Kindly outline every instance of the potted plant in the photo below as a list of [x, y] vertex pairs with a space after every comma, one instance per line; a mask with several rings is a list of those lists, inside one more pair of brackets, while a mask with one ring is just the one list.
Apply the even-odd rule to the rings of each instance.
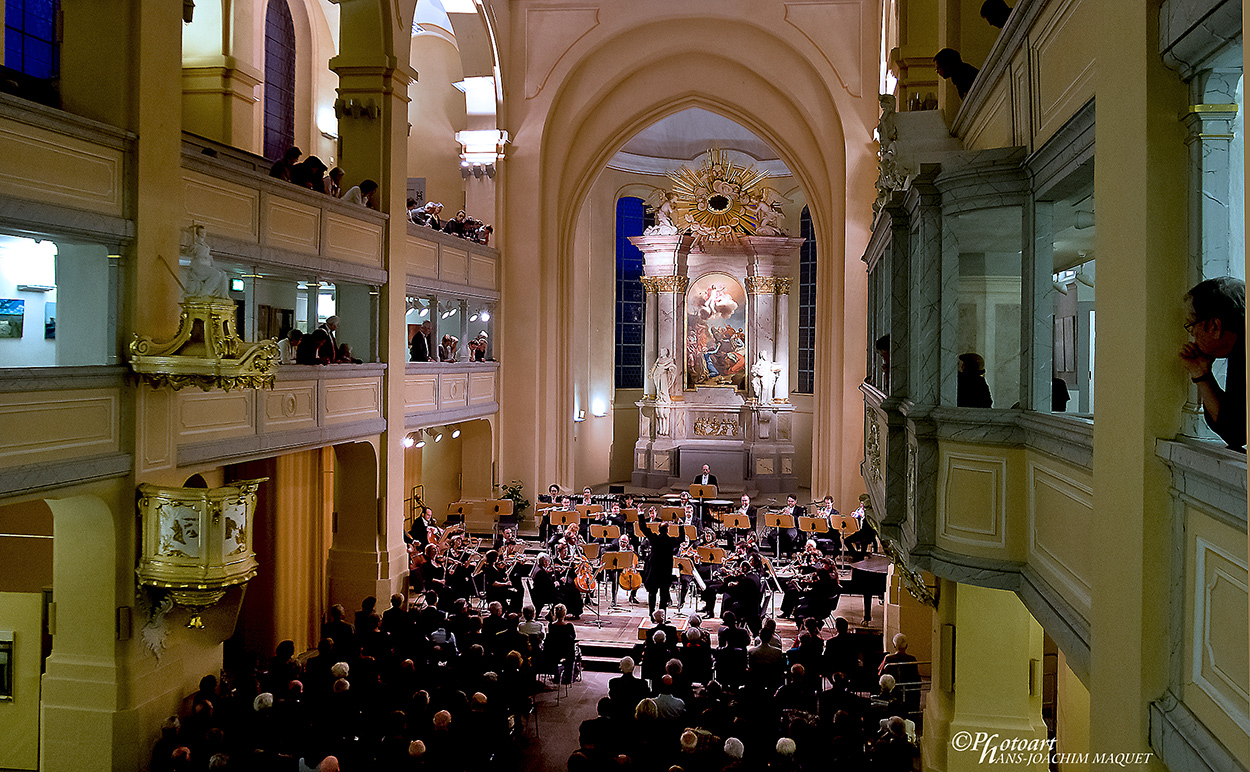
[[530, 507], [530, 501], [524, 497], [523, 493], [524, 483], [518, 480], [514, 480], [506, 484], [496, 484], [494, 487], [500, 491], [500, 498], [512, 500], [514, 507], [514, 514], [519, 523], [522, 519], [524, 511]]

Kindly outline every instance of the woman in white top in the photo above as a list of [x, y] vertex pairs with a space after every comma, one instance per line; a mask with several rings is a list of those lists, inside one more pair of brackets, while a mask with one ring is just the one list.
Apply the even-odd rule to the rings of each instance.
[[286, 338], [279, 342], [280, 364], [296, 364], [296, 352], [299, 344], [303, 337], [303, 332], [296, 328], [292, 328], [289, 332]]

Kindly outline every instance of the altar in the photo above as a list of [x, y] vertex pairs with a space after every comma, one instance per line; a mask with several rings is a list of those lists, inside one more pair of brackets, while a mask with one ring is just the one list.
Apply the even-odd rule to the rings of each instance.
[[630, 239], [645, 255], [643, 284], [646, 290], [645, 360], [648, 364], [640, 415], [639, 437], [634, 454], [633, 484], [653, 490], [685, 485], [707, 464], [715, 472], [722, 488], [782, 492], [795, 490], [793, 430], [793, 407], [788, 400], [790, 265], [804, 239], [785, 236], [752, 236], [700, 243], [690, 234], [650, 234]]

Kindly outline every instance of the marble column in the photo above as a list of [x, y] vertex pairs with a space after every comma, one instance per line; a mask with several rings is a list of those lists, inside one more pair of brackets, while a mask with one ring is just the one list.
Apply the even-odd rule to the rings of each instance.
[[[1187, 132], [1186, 142], [1189, 150], [1189, 230], [1190, 246], [1189, 287], [1205, 279], [1234, 274], [1231, 261], [1236, 257], [1230, 252], [1230, 216], [1231, 146], [1234, 139], [1233, 122], [1237, 115], [1236, 89], [1241, 69], [1214, 69], [1200, 72], [1190, 81], [1192, 102], [1182, 120]], [[1215, 435], [1205, 423], [1195, 386], [1191, 386], [1185, 407], [1184, 434], [1215, 440]], [[1222, 382], [1227, 360], [1217, 360], [1212, 368]]]
[[[678, 377], [684, 389], [685, 378], [683, 305], [689, 278], [679, 275], [665, 276], [649, 276], [642, 279], [648, 293], [648, 329], [651, 329], [651, 319], [654, 318], [655, 348], [649, 351], [643, 367], [649, 371], [661, 349], [667, 348], [675, 360], [679, 362]], [[655, 315], [651, 317], [651, 303], [650, 298], [655, 295]], [[653, 388], [648, 375], [648, 388]]]
[[774, 400], [788, 402], [790, 365], [789, 358], [790, 346], [789, 323], [789, 303], [792, 280], [787, 277], [774, 279], [774, 287], [776, 292], [775, 303], [775, 324], [774, 347], [772, 358], [775, 364], [780, 367], [774, 391]]
[[458, 305], [459, 327], [459, 341], [457, 358], [461, 360], [469, 360], [467, 345], [470, 339], [468, 302], [464, 300], [460, 300]]
[[1054, 308], [1056, 293], [1052, 279], [1054, 264], [1053, 201], [1037, 201], [1024, 209], [1025, 233], [1032, 234], [1031, 247], [1023, 256], [1022, 285], [1022, 329], [1021, 406], [1042, 412], [1050, 412], [1052, 408], [1051, 380], [1054, 375], [1053, 349], [1054, 345]]

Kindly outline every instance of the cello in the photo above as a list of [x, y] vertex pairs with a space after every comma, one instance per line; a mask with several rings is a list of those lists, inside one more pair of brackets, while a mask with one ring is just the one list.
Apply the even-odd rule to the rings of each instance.
[[597, 581], [595, 577], [595, 571], [590, 561], [582, 557], [577, 563], [575, 569], [573, 583], [580, 591], [587, 593], [593, 593], [597, 588]]

